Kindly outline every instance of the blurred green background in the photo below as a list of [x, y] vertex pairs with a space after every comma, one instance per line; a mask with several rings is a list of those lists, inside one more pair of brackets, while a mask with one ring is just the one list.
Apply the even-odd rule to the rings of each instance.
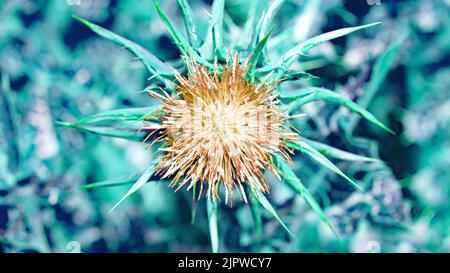
[[[296, 123], [303, 135], [345, 150], [382, 159], [386, 164], [332, 161], [364, 186], [366, 193], [356, 192], [335, 175], [299, 154], [295, 156], [294, 168], [332, 220], [342, 238], [337, 240], [298, 195], [290, 191], [276, 179], [272, 179], [270, 200], [296, 237], [289, 238], [277, 222], [264, 214], [264, 241], [257, 242], [248, 206], [236, 203], [232, 208], [220, 204], [219, 227], [221, 252], [450, 252], [450, 140], [450, 1], [326, 0], [286, 0], [274, 21], [274, 38], [269, 41], [270, 59], [275, 59], [288, 48], [309, 37], [335, 29], [380, 21], [381, 25], [334, 40], [318, 47], [298, 65], [319, 78], [308, 83], [300, 82], [282, 84], [282, 88], [293, 91], [306, 84], [333, 89], [357, 102], [397, 132], [396, 136], [389, 135], [338, 106], [313, 103], [303, 110], [312, 117], [305, 125], [300, 118]], [[0, 67], [1, 77], [0, 110], [0, 251], [12, 252], [209, 252], [210, 246], [205, 204], [200, 201], [196, 222], [191, 226], [192, 194], [182, 191], [175, 193], [163, 183], [150, 183], [112, 213], [106, 213], [128, 189], [128, 185], [85, 190], [82, 185], [141, 173], [152, 162], [153, 156], [142, 143], [107, 137], [55, 126], [55, 120], [71, 121], [93, 114], [119, 108], [147, 106], [154, 102], [141, 91], [152, 82], [145, 68], [127, 51], [100, 37], [72, 18], [73, 13], [98, 24], [138, 43], [160, 58], [178, 66], [180, 52], [172, 43], [150, 0], [0, 0]], [[225, 23], [228, 43], [240, 43], [239, 30], [246, 18], [250, 0], [226, 0]], [[200, 36], [204, 35], [212, 1], [192, 0]], [[175, 0], [161, 0], [161, 5], [179, 29], [184, 29], [180, 11]], [[290, 35], [287, 44], [282, 35]]]

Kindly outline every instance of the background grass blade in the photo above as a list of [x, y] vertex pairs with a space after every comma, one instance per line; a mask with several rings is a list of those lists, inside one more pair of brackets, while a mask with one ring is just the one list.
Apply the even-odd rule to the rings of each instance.
[[[0, 113], [0, 125], [1, 131], [0, 136], [7, 140], [6, 145], [6, 153], [9, 159], [7, 164], [10, 171], [14, 173], [18, 170], [21, 161], [20, 150], [19, 144], [17, 140], [19, 134], [16, 122], [17, 113], [11, 99], [12, 92], [11, 92], [9, 76], [3, 71], [1, 74], [0, 99], [0, 109], [3, 109]], [[0, 186], [2, 183], [0, 181]], [[1, 148], [0, 152], [2, 152]]]
[[198, 200], [196, 198], [197, 191], [196, 189], [197, 183], [194, 183], [193, 187], [192, 188], [192, 200], [191, 217], [191, 225], [194, 225], [196, 220], [197, 211], [198, 205]]
[[160, 60], [155, 56], [139, 45], [110, 31], [99, 26], [84, 19], [74, 15], [74, 18], [87, 26], [93, 31], [99, 35], [125, 48], [131, 52], [138, 57], [147, 68], [155, 77], [164, 82], [169, 86], [172, 84], [166, 79], [173, 79], [175, 70], [170, 66]]
[[350, 184], [358, 190], [364, 192], [364, 190], [354, 181], [346, 175], [336, 166], [324, 156], [322, 154], [306, 143], [302, 141], [298, 142], [290, 142], [286, 145], [289, 147], [300, 151], [311, 157], [311, 158], [315, 160], [323, 166], [327, 168], [340, 176], [350, 183]]
[[[260, 211], [256, 201], [254, 198], [248, 198], [249, 206], [251, 211], [252, 217], [254, 224], [255, 230], [256, 240], [258, 243], [262, 242], [264, 231], [262, 219]], [[246, 183], [246, 191], [247, 195], [251, 194], [251, 190], [250, 188]]]
[[291, 231], [290, 230], [281, 219], [273, 207], [267, 199], [263, 193], [262, 193], [257, 189], [251, 189], [253, 197], [253, 198], [257, 199], [260, 204], [275, 218], [289, 235], [289, 236], [294, 237]]
[[287, 47], [285, 46], [293, 43], [297, 44], [300, 42], [305, 40], [309, 36], [316, 25], [317, 21], [317, 17], [320, 11], [322, 4], [323, 0], [316, 0], [314, 1], [306, 1], [302, 5], [302, 9], [300, 13], [296, 16], [295, 23], [284, 29], [275, 37], [271, 41], [270, 46], [276, 51], [281, 51]]
[[[405, 33], [388, 48], [377, 60], [373, 68], [370, 82], [366, 86], [365, 91], [361, 97], [357, 101], [360, 106], [367, 108], [381, 86], [393, 65], [395, 59], [399, 52], [402, 45], [408, 36], [408, 33]], [[359, 116], [352, 116], [346, 124], [347, 130], [348, 132], [352, 132], [359, 120]]]
[[[385, 125], [369, 112], [365, 109], [359, 105], [347, 98], [333, 91], [327, 89], [314, 87], [316, 88], [310, 88], [299, 94], [297, 98], [294, 96], [289, 99], [295, 99], [289, 105], [289, 112], [292, 112], [299, 108], [305, 104], [315, 101], [324, 100], [330, 102], [336, 103], [347, 108], [353, 112], [354, 112], [370, 122], [376, 125], [386, 131], [392, 134], [396, 133], [391, 129]], [[287, 98], [289, 97], [281, 97], [280, 99]]]
[[332, 232], [339, 239], [339, 235], [329, 219], [325, 213], [306, 188], [301, 181], [295, 174], [290, 167], [285, 162], [274, 157], [274, 161], [276, 165], [280, 172], [279, 173], [283, 181], [287, 183], [292, 189], [301, 195], [301, 196], [314, 212], [320, 219]]
[[218, 253], [219, 249], [219, 242], [218, 225], [217, 206], [217, 202], [214, 202], [212, 198], [207, 198], [207, 210], [209, 226], [211, 244], [211, 248], [213, 253]]

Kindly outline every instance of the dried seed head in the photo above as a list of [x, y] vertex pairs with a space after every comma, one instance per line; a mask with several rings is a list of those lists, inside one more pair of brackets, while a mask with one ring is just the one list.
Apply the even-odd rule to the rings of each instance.
[[166, 146], [159, 150], [166, 153], [157, 168], [163, 179], [169, 177], [173, 180], [170, 185], [178, 190], [185, 184], [189, 189], [196, 184], [200, 184], [200, 197], [204, 184], [207, 184], [207, 198], [218, 199], [219, 186], [224, 185], [226, 200], [232, 199], [234, 190], [238, 191], [246, 201], [243, 183], [264, 193], [268, 192], [269, 186], [263, 176], [266, 167], [276, 174], [272, 159], [273, 155], [280, 156], [285, 160], [290, 160], [285, 143], [286, 140], [297, 140], [298, 136], [287, 129], [286, 119], [290, 118], [281, 111], [277, 105], [278, 101], [274, 91], [277, 83], [261, 82], [255, 84], [246, 79], [247, 65], [240, 65], [236, 55], [222, 66], [214, 65], [214, 71], [209, 73], [206, 67], [196, 64], [192, 59], [188, 60], [189, 72], [187, 77], [177, 76], [176, 98], [166, 94], [162, 95], [155, 92], [148, 93], [163, 104], [159, 124], [143, 128], [159, 130], [160, 136], [156, 141], [166, 140]]

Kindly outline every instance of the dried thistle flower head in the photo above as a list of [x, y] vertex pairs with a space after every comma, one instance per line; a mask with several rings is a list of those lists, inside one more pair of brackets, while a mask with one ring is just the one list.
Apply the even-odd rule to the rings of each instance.
[[277, 82], [263, 82], [253, 83], [247, 79], [247, 62], [241, 65], [238, 56], [228, 57], [225, 64], [220, 66], [215, 62], [214, 71], [209, 73], [205, 67], [195, 63], [193, 59], [187, 60], [189, 72], [187, 77], [176, 76], [178, 83], [176, 90], [177, 96], [162, 95], [152, 91], [148, 93], [163, 104], [159, 124], [146, 126], [143, 128], [159, 131], [161, 135], [156, 140], [166, 140], [165, 148], [159, 148], [166, 153], [157, 168], [163, 179], [171, 176], [172, 180], [170, 185], [178, 190], [184, 185], [188, 185], [188, 190], [198, 183], [200, 187], [200, 197], [204, 184], [207, 184], [207, 197], [217, 200], [220, 186], [224, 186], [226, 204], [236, 188], [246, 202], [243, 184], [247, 183], [252, 188], [265, 193], [270, 189], [263, 175], [266, 168], [277, 174], [272, 161], [272, 156], [280, 156], [285, 160], [291, 160], [284, 141], [297, 140], [298, 136], [289, 130], [286, 121], [289, 117], [277, 106], [277, 96], [274, 92]]

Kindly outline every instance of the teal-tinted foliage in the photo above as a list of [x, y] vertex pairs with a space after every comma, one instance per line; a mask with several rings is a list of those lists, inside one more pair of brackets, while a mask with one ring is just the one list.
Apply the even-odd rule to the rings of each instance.
[[[251, 4], [245, 0], [179, 0], [155, 1], [151, 0], [117, 1], [107, 0], [51, 1], [9, 0], [0, 4], [0, 249], [9, 252], [72, 252], [72, 241], [78, 242], [83, 252], [194, 252], [198, 251], [267, 252], [425, 252], [450, 251], [450, 177], [449, 106], [450, 4], [446, 1], [381, 1], [381, 5], [369, 5], [364, 1], [324, 1], [261, 0]], [[250, 58], [249, 80], [256, 81], [264, 77], [283, 80], [278, 89], [280, 100], [291, 114], [307, 114], [290, 122], [301, 131], [302, 142], [288, 144], [295, 152], [293, 165], [274, 159], [282, 180], [266, 173], [271, 189], [269, 196], [245, 187], [246, 202], [234, 202], [232, 207], [197, 198], [198, 189], [174, 191], [152, 174], [161, 154], [141, 142], [146, 134], [138, 131], [147, 117], [158, 110], [156, 102], [145, 95], [146, 90], [173, 90], [174, 70], [185, 73], [186, 69], [180, 57], [185, 53], [212, 70], [215, 57], [222, 63], [230, 49]]]

